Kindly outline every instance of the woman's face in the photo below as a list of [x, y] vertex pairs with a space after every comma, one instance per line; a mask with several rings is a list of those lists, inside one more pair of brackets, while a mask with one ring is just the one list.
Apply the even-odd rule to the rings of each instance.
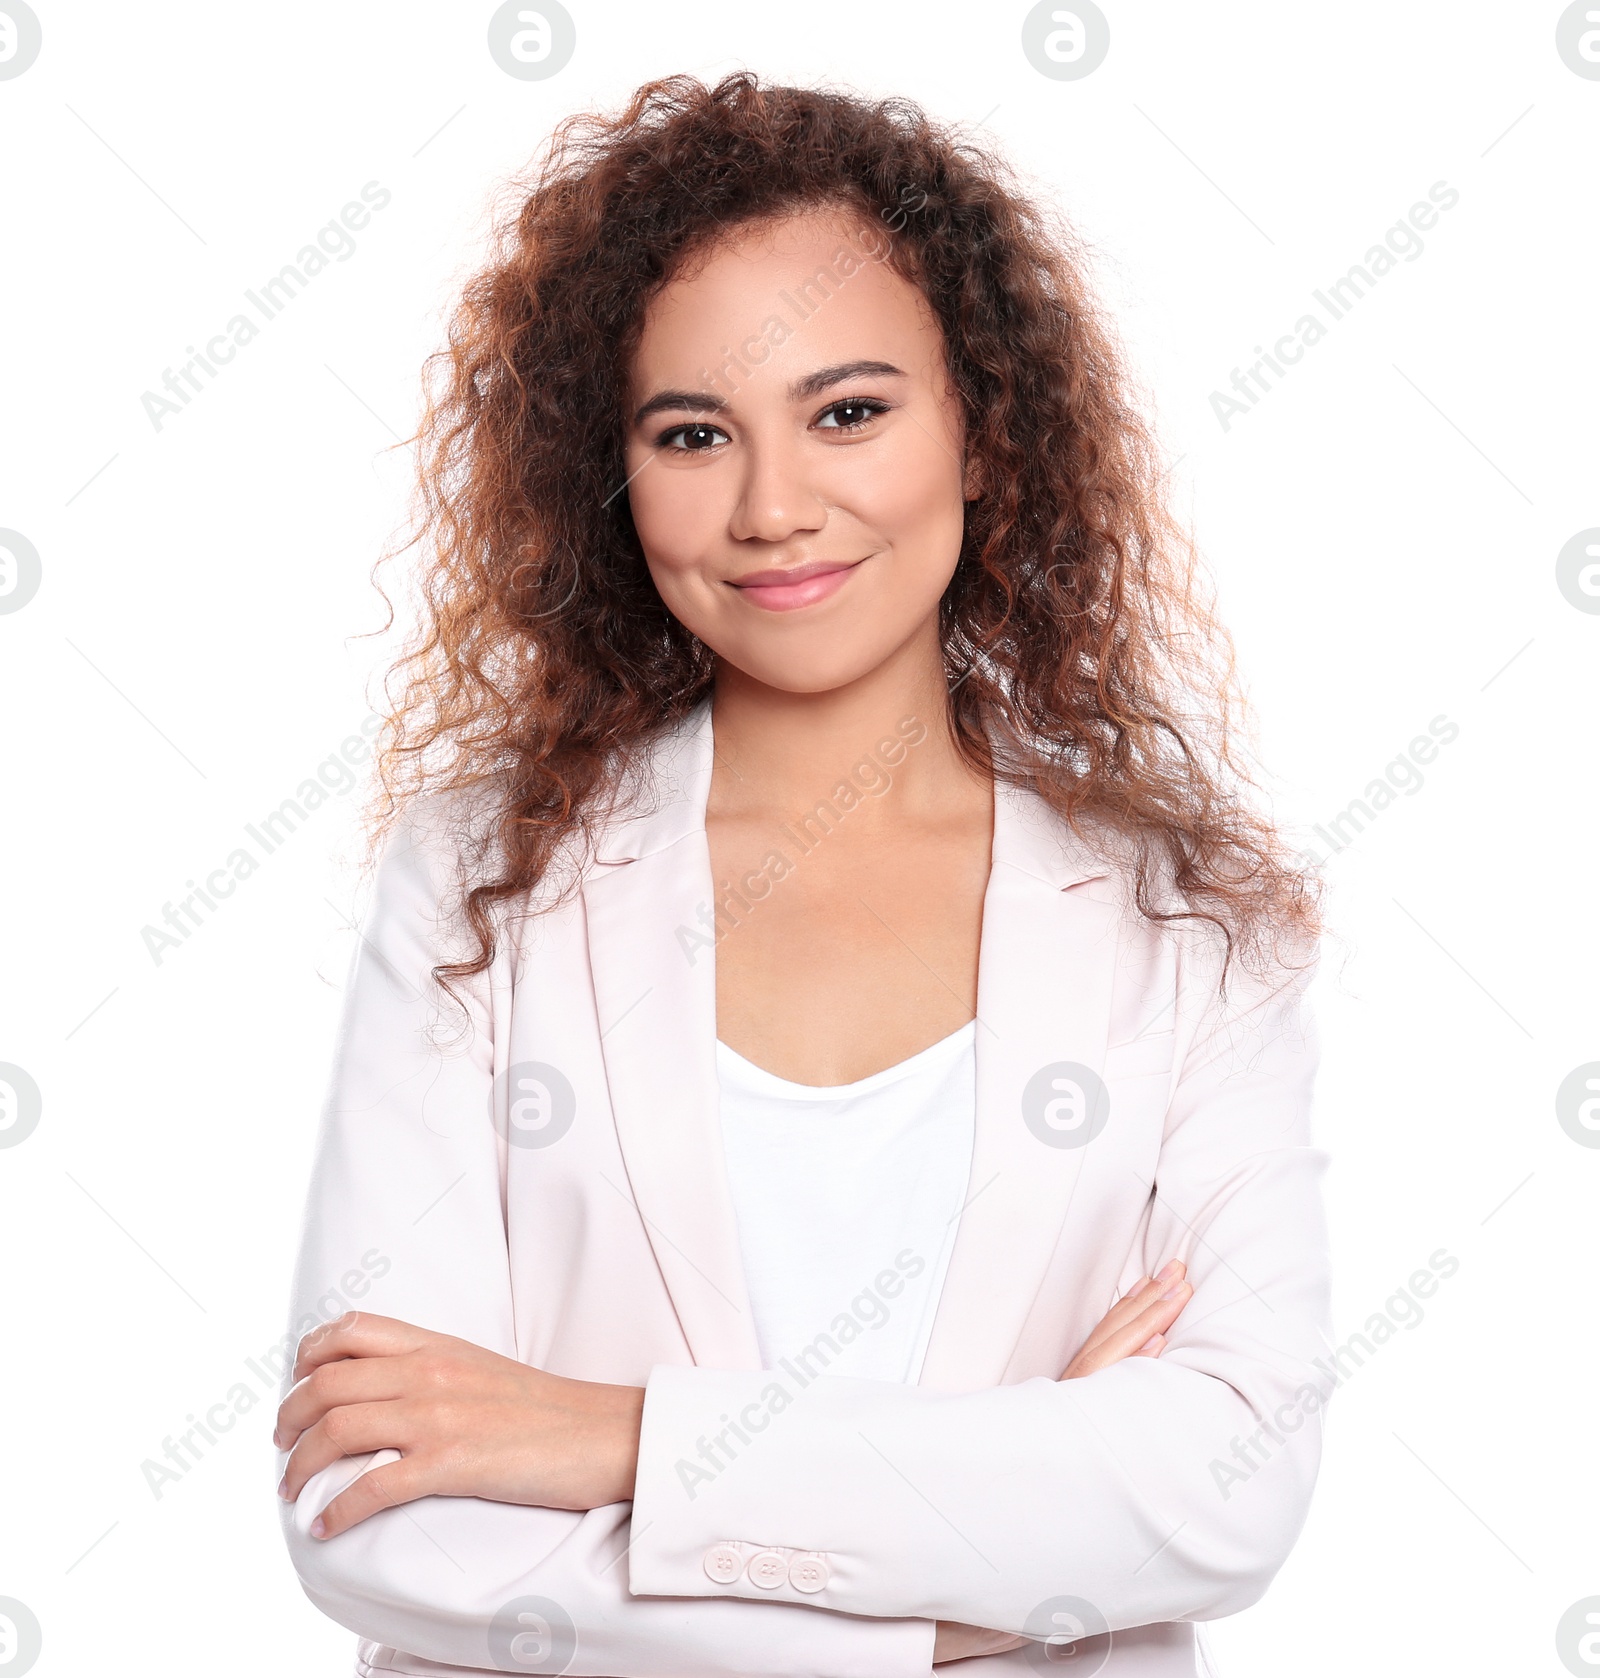
[[963, 438], [960, 405], [947, 380], [943, 335], [919, 291], [884, 262], [888, 235], [846, 212], [818, 209], [738, 231], [659, 292], [649, 306], [630, 373], [624, 424], [631, 510], [653, 580], [669, 611], [723, 659], [758, 681], [788, 692], [826, 692], [870, 673], [921, 634], [937, 649], [937, 605], [956, 565], [963, 529]]

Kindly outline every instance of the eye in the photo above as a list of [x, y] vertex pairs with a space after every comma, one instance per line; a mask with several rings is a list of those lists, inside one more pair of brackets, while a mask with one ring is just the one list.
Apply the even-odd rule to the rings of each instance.
[[[718, 441], [727, 441], [727, 435], [718, 428], [702, 422], [697, 422], [675, 427], [661, 433], [657, 440], [658, 445], [680, 452], [699, 452], [714, 446]], [[673, 439], [684, 439], [680, 444]]]
[[[815, 422], [820, 428], [853, 431], [861, 430], [875, 417], [890, 410], [890, 404], [873, 398], [852, 398], [840, 400], [829, 405]], [[834, 417], [834, 423], [828, 424], [829, 419]]]

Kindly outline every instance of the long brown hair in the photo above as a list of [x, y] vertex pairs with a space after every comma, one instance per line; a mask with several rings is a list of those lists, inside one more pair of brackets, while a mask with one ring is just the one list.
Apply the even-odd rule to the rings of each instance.
[[[492, 255], [466, 284], [443, 347], [426, 364], [414, 528], [404, 548], [423, 543], [420, 626], [391, 671], [370, 834], [375, 849], [398, 814], [421, 794], [459, 794], [492, 817], [461, 887], [474, 950], [435, 971], [446, 982], [485, 970], [497, 946], [496, 915], [539, 885], [563, 843], [584, 835], [642, 745], [688, 713], [711, 688], [715, 656], [667, 611], [651, 582], [624, 492], [622, 391], [647, 300], [686, 258], [737, 226], [802, 208], [845, 206], [885, 232], [891, 264], [922, 290], [941, 325], [983, 491], [968, 507], [959, 561], [939, 609], [954, 738], [971, 763], [1032, 788], [1083, 831], [1106, 834], [1130, 863], [1137, 911], [1157, 922], [1197, 917], [1222, 929], [1227, 961], [1319, 930], [1321, 886], [1248, 795], [1256, 786], [1236, 743], [1245, 714], [1229, 638], [1200, 596], [1194, 548], [1167, 509], [1162, 458], [1134, 400], [1116, 337], [1091, 298], [1080, 241], [1018, 187], [1003, 161], [907, 101], [772, 84], [740, 71], [710, 87], [681, 75], [643, 85], [620, 114], [569, 117], [495, 220]], [[995, 762], [989, 729], [1006, 747]]]

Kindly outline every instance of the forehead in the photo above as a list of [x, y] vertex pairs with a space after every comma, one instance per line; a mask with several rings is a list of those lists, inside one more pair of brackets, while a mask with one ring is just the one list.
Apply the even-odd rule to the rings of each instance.
[[860, 358], [885, 359], [916, 373], [943, 360], [943, 335], [919, 288], [899, 274], [886, 259], [890, 235], [868, 219], [842, 209], [815, 209], [743, 228], [712, 244], [655, 294], [646, 310], [632, 370], [633, 387], [690, 380], [701, 383], [733, 354], [784, 368], [786, 377], [812, 367]]

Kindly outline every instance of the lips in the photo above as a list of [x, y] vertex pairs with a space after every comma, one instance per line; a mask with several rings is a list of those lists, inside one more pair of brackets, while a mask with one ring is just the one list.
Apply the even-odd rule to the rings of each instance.
[[732, 581], [747, 601], [766, 610], [785, 611], [815, 604], [839, 591], [850, 574], [862, 561], [849, 562], [817, 562], [793, 568], [769, 568]]

